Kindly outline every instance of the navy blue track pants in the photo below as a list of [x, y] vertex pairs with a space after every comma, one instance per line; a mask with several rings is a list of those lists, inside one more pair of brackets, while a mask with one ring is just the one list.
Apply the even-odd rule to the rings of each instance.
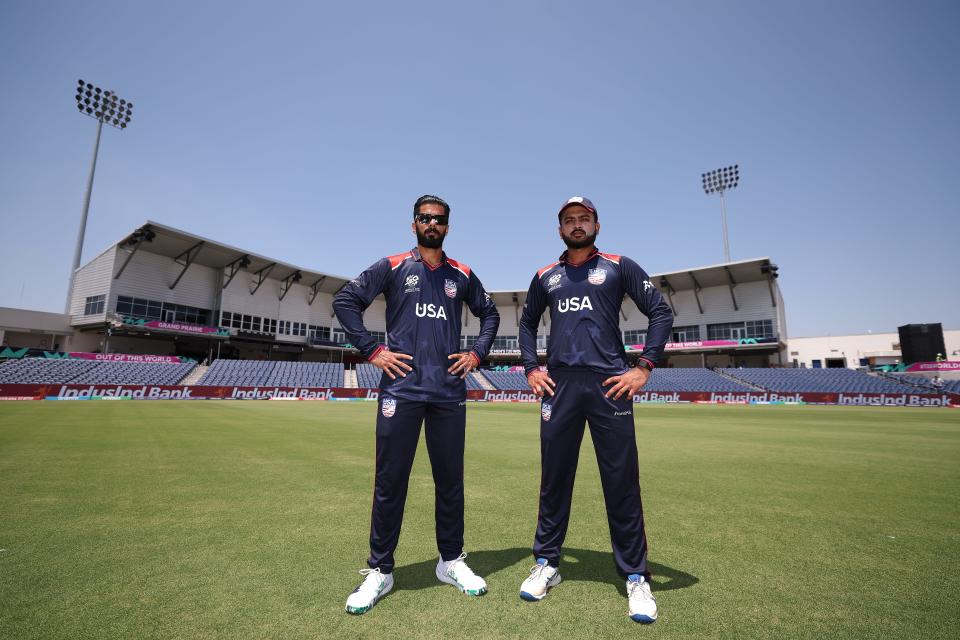
[[621, 575], [640, 574], [650, 578], [647, 562], [647, 546], [639, 482], [638, 454], [634, 427], [632, 398], [624, 396], [619, 400], [608, 399], [603, 396], [610, 387], [602, 387], [602, 383], [609, 375], [589, 371], [551, 370], [550, 375], [557, 385], [553, 397], [545, 397], [541, 405], [541, 461], [542, 467], [539, 514], [533, 550], [535, 558], [546, 558], [551, 566], [559, 566], [562, 546], [567, 532], [579, 452], [586, 422], [588, 421], [599, 468], [615, 563]]
[[371, 522], [369, 568], [380, 568], [382, 573], [392, 573], [394, 566], [394, 551], [398, 543], [410, 475], [419, 439], [421, 424], [425, 424], [425, 437], [435, 485], [436, 540], [441, 557], [446, 561], [456, 559], [463, 550], [464, 520], [464, 497], [463, 472], [466, 402], [424, 403], [383, 396], [379, 400], [376, 428], [376, 470]]

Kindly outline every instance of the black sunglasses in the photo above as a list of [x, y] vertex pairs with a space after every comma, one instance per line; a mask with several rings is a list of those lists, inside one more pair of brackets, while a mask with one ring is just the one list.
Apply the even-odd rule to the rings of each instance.
[[449, 215], [425, 214], [415, 214], [415, 219], [418, 223], [426, 225], [433, 221], [434, 221], [439, 225], [444, 226], [448, 225]]

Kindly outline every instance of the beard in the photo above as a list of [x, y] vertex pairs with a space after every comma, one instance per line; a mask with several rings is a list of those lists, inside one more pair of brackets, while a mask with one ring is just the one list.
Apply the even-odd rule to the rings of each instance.
[[418, 230], [416, 232], [418, 243], [421, 246], [431, 249], [436, 249], [441, 248], [446, 234], [436, 230], [433, 235], [428, 236]]
[[579, 249], [588, 247], [593, 245], [597, 236], [596, 231], [591, 235], [586, 234], [580, 238], [569, 237], [562, 234], [562, 238], [567, 247], [571, 249]]

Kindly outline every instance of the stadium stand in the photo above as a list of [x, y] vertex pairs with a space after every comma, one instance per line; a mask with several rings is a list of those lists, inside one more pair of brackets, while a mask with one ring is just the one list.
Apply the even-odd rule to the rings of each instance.
[[928, 393], [948, 392], [949, 393], [960, 393], [960, 380], [944, 380], [943, 386], [939, 389], [933, 384], [932, 379], [923, 376], [906, 374], [885, 373], [880, 375], [887, 378], [892, 379], [903, 384], [915, 386], [917, 391]]
[[230, 360], [220, 359], [213, 363], [197, 384], [216, 386], [262, 386], [315, 387], [343, 387], [344, 369], [342, 363], [319, 363], [275, 361]]
[[893, 380], [870, 375], [864, 372], [846, 369], [743, 369], [728, 368], [719, 370], [730, 376], [770, 391], [797, 392], [854, 393], [916, 393], [918, 389]]
[[465, 379], [468, 390], [484, 390], [484, 387], [475, 379], [474, 375], [470, 374]]
[[530, 390], [525, 374], [519, 371], [494, 371], [484, 370], [483, 374], [490, 383], [498, 390], [522, 390], [526, 391]]
[[213, 362], [204, 376], [198, 381], [198, 385], [225, 386], [265, 386], [276, 362], [268, 361], [231, 360], [221, 359]]
[[[758, 389], [781, 392], [870, 393], [960, 393], [960, 380], [944, 381], [944, 387], [938, 391], [926, 377], [892, 373], [874, 375], [848, 369], [751, 369], [662, 368], [654, 370], [644, 391], [659, 392], [744, 392]], [[0, 384], [90, 384], [173, 385], [184, 384], [190, 373], [199, 374], [201, 368], [192, 362], [178, 364], [35, 358], [0, 361]], [[344, 387], [345, 368], [341, 363], [238, 360], [220, 359], [214, 362], [196, 383], [200, 385], [229, 386]], [[465, 379], [468, 390], [483, 390], [488, 387], [506, 391], [529, 391], [525, 375], [518, 371], [477, 370]], [[356, 365], [357, 386], [369, 388], [379, 387], [382, 372], [370, 363]]]
[[287, 362], [277, 362], [267, 384], [274, 386], [301, 387], [344, 387], [344, 368], [342, 363]]
[[[378, 388], [380, 384], [382, 374], [381, 370], [371, 364], [365, 363], [356, 364], [357, 386], [363, 388]], [[467, 390], [482, 390], [485, 388], [471, 376], [466, 377]]]
[[0, 384], [128, 384], [175, 385], [191, 371], [196, 363], [192, 362], [174, 364], [164, 363], [123, 362], [82, 360], [31, 358], [9, 361], [0, 366]]
[[356, 366], [357, 381], [358, 387], [375, 388], [379, 387], [382, 371], [372, 364], [362, 363]]
[[[642, 390], [660, 392], [689, 391], [751, 391], [751, 388], [705, 368], [673, 368], [669, 369], [656, 369], [652, 372], [649, 382]], [[483, 374], [498, 390], [529, 390], [525, 375], [521, 372], [495, 371], [484, 370]]]
[[723, 376], [709, 369], [703, 368], [658, 368], [653, 371], [647, 384], [643, 387], [642, 391], [659, 392], [737, 392], [752, 391], [752, 388]]

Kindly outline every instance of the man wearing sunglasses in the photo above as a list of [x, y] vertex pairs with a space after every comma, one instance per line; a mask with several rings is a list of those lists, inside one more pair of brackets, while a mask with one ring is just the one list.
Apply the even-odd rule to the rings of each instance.
[[[594, 243], [600, 227], [596, 208], [590, 200], [580, 196], [569, 199], [559, 210], [559, 233], [567, 248], [557, 261], [537, 271], [529, 288], [519, 328], [519, 344], [530, 388], [542, 398], [540, 429], [542, 470], [538, 519], [533, 548], [536, 563], [521, 586], [520, 597], [528, 601], [542, 600], [560, 580], [559, 563], [569, 518], [578, 457], [585, 426], [588, 421], [600, 472], [615, 563], [626, 582], [629, 617], [636, 622], [651, 623], [657, 619], [657, 607], [650, 590], [647, 549], [639, 482], [638, 453], [635, 435], [632, 397], [644, 386], [662, 354], [673, 325], [673, 314], [643, 269], [627, 257], [599, 252]], [[624, 295], [629, 295], [649, 321], [644, 350], [629, 367], [618, 324]], [[536, 339], [540, 317], [549, 306], [551, 323], [547, 354], [548, 372], [540, 369], [537, 362]]]
[[[423, 195], [414, 203], [412, 228], [418, 245], [410, 251], [380, 259], [336, 294], [333, 305], [336, 316], [352, 344], [383, 373], [376, 427], [376, 464], [368, 568], [360, 571], [366, 578], [347, 599], [346, 611], [355, 614], [365, 613], [393, 588], [394, 551], [399, 539], [408, 482], [418, 442], [421, 424], [425, 422], [425, 436], [435, 484], [436, 538], [440, 556], [435, 573], [439, 581], [451, 584], [467, 595], [483, 595], [488, 585], [465, 564], [463, 472], [466, 406], [466, 376], [485, 359], [499, 326], [499, 313], [472, 269], [446, 256], [441, 247], [449, 229], [450, 206], [437, 196]], [[389, 345], [378, 344], [363, 325], [362, 313], [380, 293], [386, 298], [386, 326]], [[481, 320], [478, 338], [470, 351], [459, 351], [463, 303]]]

